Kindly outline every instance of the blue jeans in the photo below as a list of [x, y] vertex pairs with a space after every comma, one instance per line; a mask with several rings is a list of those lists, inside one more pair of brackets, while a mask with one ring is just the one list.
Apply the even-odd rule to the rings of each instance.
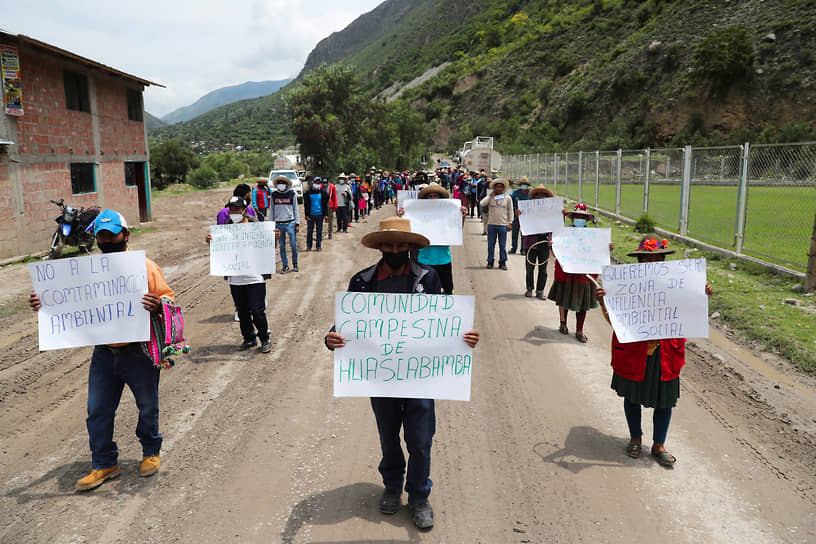
[[[322, 241], [323, 215], [311, 215], [307, 217], [307, 234], [306, 245], [307, 249], [311, 249], [313, 237], [314, 236], [316, 248], [321, 249]], [[329, 228], [331, 228], [331, 224], [329, 224]]]
[[[667, 434], [672, 414], [672, 408], [655, 408], [653, 415], [653, 442], [661, 444], [665, 444]], [[624, 410], [631, 438], [640, 438], [643, 434], [641, 427], [641, 405], [630, 402], [624, 398]]]
[[499, 261], [504, 263], [507, 259], [506, 247], [507, 231], [507, 225], [489, 225], [487, 227], [488, 245], [488, 257], [487, 262], [491, 264], [494, 262], [494, 255], [496, 242], [498, 239], [499, 247]]
[[92, 469], [101, 469], [113, 467], [118, 464], [118, 448], [113, 439], [115, 413], [120, 401], [124, 385], [127, 384], [134, 396], [139, 411], [136, 434], [142, 446], [142, 456], [151, 456], [159, 454], [163, 436], [159, 432], [159, 394], [158, 389], [160, 372], [142, 352], [137, 344], [132, 344], [122, 349], [112, 349], [106, 346], [96, 346], [93, 352], [89, 373], [87, 410], [88, 414], [86, 421], [92, 458]]
[[286, 249], [286, 241], [288, 236], [292, 254], [292, 258], [294, 266], [297, 266], [298, 260], [298, 254], [295, 230], [296, 223], [292, 222], [287, 223], [279, 223], [275, 225], [280, 230], [280, 238], [279, 242], [280, 246], [280, 255], [283, 268], [288, 266], [288, 261]]
[[430, 456], [433, 436], [435, 432], [435, 414], [434, 401], [430, 399], [386, 398], [370, 398], [377, 424], [382, 452], [382, 457], [379, 467], [385, 488], [401, 491], [405, 474], [406, 464], [400, 440], [400, 430], [402, 427], [409, 455], [405, 488], [409, 504], [423, 504], [427, 501], [432, 485], [430, 478]]

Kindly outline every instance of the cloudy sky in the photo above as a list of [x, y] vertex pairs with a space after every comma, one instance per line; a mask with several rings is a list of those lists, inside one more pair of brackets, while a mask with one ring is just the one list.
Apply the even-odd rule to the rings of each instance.
[[190, 104], [206, 93], [221, 87], [252, 81], [277, 80], [294, 77], [299, 73], [309, 53], [319, 41], [346, 26], [359, 16], [375, 8], [381, 0], [151, 0], [0, 0], [0, 29], [13, 34], [24, 34], [142, 78], [165, 85], [167, 88], [149, 87], [145, 92], [145, 109], [154, 115], [162, 116], [179, 107]]

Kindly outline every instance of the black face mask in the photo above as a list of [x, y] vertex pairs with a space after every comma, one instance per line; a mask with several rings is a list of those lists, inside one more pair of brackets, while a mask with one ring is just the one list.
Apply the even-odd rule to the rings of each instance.
[[409, 255], [409, 251], [397, 252], [398, 253], [387, 252], [383, 251], [382, 253], [384, 262], [390, 267], [395, 270], [399, 269], [409, 262], [410, 257]]
[[123, 240], [120, 242], [101, 242], [97, 244], [102, 253], [107, 253], [120, 252], [125, 250], [127, 245], [127, 241]]

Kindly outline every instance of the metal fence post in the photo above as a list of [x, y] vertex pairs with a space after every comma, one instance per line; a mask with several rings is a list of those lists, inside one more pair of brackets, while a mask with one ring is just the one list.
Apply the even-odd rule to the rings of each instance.
[[554, 152], [553, 157], [554, 162], [553, 177], [553, 191], [557, 196], [558, 192], [557, 186], [558, 172], [558, 154]]
[[541, 184], [540, 175], [540, 153], [536, 153], [536, 185]]
[[616, 215], [620, 215], [621, 191], [621, 179], [622, 157], [622, 150], [618, 148], [617, 152], [616, 163], [616, 186], [615, 207], [615, 211]]
[[569, 164], [569, 154], [565, 152], [565, 158], [564, 165], [565, 169], [564, 176], [564, 188], [565, 198], [569, 198], [568, 190], [569, 184], [568, 172]]
[[600, 164], [599, 155], [600, 153], [598, 149], [595, 152], [595, 208], [597, 209], [599, 205], [599, 168]]
[[649, 188], [650, 176], [650, 148], [646, 148], [646, 166], [644, 184], [644, 190], [643, 213], [648, 215]]
[[748, 175], [750, 147], [749, 142], [745, 142], [743, 149], [743, 154], [741, 164], [741, 168], [738, 193], [738, 204], [736, 222], [736, 230], [735, 234], [736, 242], [736, 253], [741, 255], [744, 242], [744, 229], [747, 207]]
[[683, 176], [681, 190], [680, 229], [680, 236], [687, 237], [689, 217], [690, 188], [691, 180], [691, 170], [692, 150], [692, 146], [685, 146], [684, 151]]
[[578, 151], [578, 201], [583, 203], [582, 194], [582, 151]]

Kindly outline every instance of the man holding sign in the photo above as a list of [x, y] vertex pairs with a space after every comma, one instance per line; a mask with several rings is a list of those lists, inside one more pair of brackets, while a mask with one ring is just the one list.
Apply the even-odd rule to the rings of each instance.
[[[385, 488], [380, 500], [379, 509], [383, 514], [395, 514], [401, 506], [401, 495], [404, 480], [414, 525], [421, 529], [428, 529], [434, 525], [433, 510], [428, 500], [432, 483], [430, 479], [430, 454], [436, 419], [433, 399], [410, 398], [372, 397], [371, 402], [379, 433], [382, 455], [379, 467]], [[439, 295], [442, 291], [439, 277], [433, 269], [410, 260], [409, 251], [429, 246], [428, 238], [411, 231], [409, 219], [389, 218], [380, 222], [379, 230], [365, 235], [361, 241], [364, 246], [381, 251], [381, 258], [378, 263], [355, 274], [349, 284], [347, 292], [384, 293], [417, 293], [427, 295]], [[331, 351], [346, 346], [346, 339], [333, 328], [324, 339], [325, 344]], [[478, 344], [479, 333], [471, 330], [463, 334], [462, 339], [471, 349]], [[400, 428], [402, 427], [409, 455], [406, 480], [406, 463], [400, 440]]]
[[[670, 266], [653, 264], [662, 262], [675, 251], [668, 248], [669, 242], [665, 239], [659, 241], [652, 237], [644, 237], [636, 250], [627, 255], [638, 257], [638, 265], [623, 265], [604, 268], [605, 285], [610, 291], [600, 287], [596, 290], [607, 321], [614, 325], [611, 364], [614, 372], [611, 386], [624, 401], [624, 411], [630, 433], [630, 440], [625, 449], [628, 457], [640, 458], [642, 443], [641, 406], [654, 408], [653, 421], [653, 443], [651, 454], [661, 466], [672, 467], [677, 459], [664, 448], [673, 409], [680, 395], [679, 374], [685, 363], [685, 338], [673, 335], [671, 330], [682, 331], [682, 327], [656, 327], [668, 315], [675, 318], [679, 308], [670, 306], [670, 296], [685, 298], [713, 294], [713, 289], [704, 277], [704, 260], [686, 261], [673, 273]], [[635, 320], [648, 331], [655, 328], [652, 340], [620, 342], [618, 332]], [[693, 320], [708, 322], [707, 303], [702, 314], [692, 316]], [[700, 291], [683, 293], [686, 283], [694, 283]]]
[[[136, 434], [141, 442], [143, 457], [139, 470], [140, 476], [151, 476], [159, 470], [162, 436], [159, 432], [159, 370], [143, 352], [138, 342], [96, 345], [92, 355], [89, 375], [87, 408], [88, 416], [86, 420], [92, 457], [92, 471], [76, 483], [76, 490], [88, 490], [99, 486], [106, 480], [119, 476], [118, 450], [113, 438], [115, 415], [125, 383], [133, 393], [139, 412]], [[129, 232], [125, 218], [118, 212], [108, 209], [98, 215], [94, 224], [94, 233], [100, 250], [105, 254], [128, 251]], [[165, 281], [161, 270], [151, 259], [146, 259], [147, 281], [147, 292], [141, 298], [143, 309], [148, 312], [160, 312], [162, 298], [173, 299], [174, 294]], [[49, 304], [49, 300], [41, 300], [36, 292], [32, 292], [29, 301], [30, 307], [36, 311]], [[81, 259], [93, 259], [89, 256]]]

